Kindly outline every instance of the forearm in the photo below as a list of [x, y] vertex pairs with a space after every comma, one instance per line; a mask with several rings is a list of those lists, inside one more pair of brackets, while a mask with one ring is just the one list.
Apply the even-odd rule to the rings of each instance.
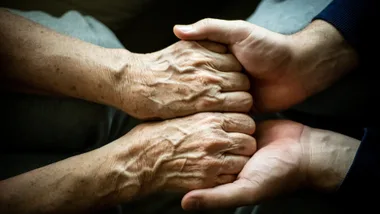
[[357, 67], [358, 63], [358, 56], [354, 49], [347, 43], [343, 37], [335, 27], [325, 21], [319, 20], [315, 20], [303, 30], [291, 36], [293, 43], [294, 57], [297, 58], [295, 68], [301, 71], [299, 74], [309, 78], [302, 78], [309, 80], [304, 84], [309, 96], [319, 92], [325, 89]]
[[119, 49], [107, 49], [67, 36], [63, 35], [4, 10], [0, 10], [0, 30], [1, 28], [0, 40], [1, 82], [7, 89], [16, 90], [27, 86], [33, 90], [38, 90], [53, 94], [75, 97], [95, 102], [113, 105], [113, 100], [118, 96], [116, 91], [119, 74], [130, 63], [132, 59], [131, 55], [128, 51]]
[[[10, 178], [6, 180], [0, 181], [0, 213], [7, 213], [81, 213], [95, 209], [102, 208], [119, 203], [122, 195], [124, 202], [129, 200], [137, 194], [139, 185], [134, 178], [129, 177], [127, 171], [120, 171], [121, 167], [126, 162], [117, 162], [110, 145], [97, 150], [87, 153], [69, 158], [53, 164]], [[123, 193], [121, 196], [119, 188], [123, 188]], [[119, 179], [122, 174], [123, 179]]]

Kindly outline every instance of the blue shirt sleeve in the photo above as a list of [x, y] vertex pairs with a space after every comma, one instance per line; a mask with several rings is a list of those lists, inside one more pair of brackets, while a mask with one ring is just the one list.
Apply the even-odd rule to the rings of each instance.
[[378, 129], [371, 128], [367, 128], [365, 131], [364, 136], [357, 152], [354, 160], [349, 171], [338, 192], [344, 202], [347, 203], [353, 202], [356, 203], [364, 202], [368, 205], [368, 199], [373, 196], [368, 196], [368, 193], [373, 193], [377, 194], [380, 189], [380, 135]]
[[377, 40], [375, 37], [377, 29], [379, 18], [379, 0], [333, 0], [323, 11], [316, 16], [313, 20], [320, 19], [325, 21], [333, 25], [342, 35], [349, 44], [358, 52], [360, 56], [364, 49], [371, 48]]

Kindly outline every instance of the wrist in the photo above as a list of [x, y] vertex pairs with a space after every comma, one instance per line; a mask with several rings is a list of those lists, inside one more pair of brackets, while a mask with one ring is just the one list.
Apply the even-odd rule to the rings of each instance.
[[101, 59], [105, 69], [103, 69], [104, 74], [103, 78], [97, 85], [97, 93], [99, 98], [100, 98], [99, 102], [118, 108], [125, 111], [125, 105], [123, 105], [124, 99], [128, 99], [128, 95], [126, 92], [128, 89], [129, 82], [129, 78], [128, 74], [131, 69], [136, 69], [136, 58], [134, 54], [125, 49], [105, 49], [104, 53], [104, 57]]
[[102, 168], [96, 171], [101, 172], [102, 180], [107, 188], [102, 188], [103, 192], [101, 195], [107, 195], [107, 201], [112, 204], [119, 203], [123, 203], [143, 195], [143, 190], [141, 189], [149, 184], [145, 182], [145, 178], [149, 172], [144, 171], [147, 160], [143, 153], [146, 146], [142, 141], [137, 144], [130, 141], [128, 134], [100, 148], [98, 152], [102, 158], [108, 159], [102, 164]]
[[299, 76], [303, 77], [304, 87], [308, 94], [310, 96], [325, 89], [342, 76], [355, 68], [358, 63], [358, 58], [353, 48], [348, 45], [343, 37], [337, 29], [327, 22], [320, 20], [315, 20], [304, 29], [301, 31], [289, 36], [292, 50], [295, 59], [292, 68], [297, 71]]
[[335, 132], [307, 127], [306, 127], [302, 135], [301, 140], [304, 146], [304, 157], [303, 159], [305, 164], [307, 185], [320, 190], [336, 190], [344, 180], [352, 164], [359, 146], [360, 142], [356, 139]]
[[[109, 69], [108, 80], [109, 89], [106, 89], [107, 93], [107, 100], [106, 104], [116, 107], [137, 118], [143, 118], [140, 112], [141, 103], [139, 103], [141, 96], [154, 92], [148, 91], [147, 80], [147, 67], [151, 65], [156, 59], [155, 54], [142, 54], [132, 53], [124, 49], [112, 50], [113, 59], [109, 61], [109, 64], [114, 64], [114, 68]], [[151, 112], [153, 116], [156, 112]], [[150, 115], [146, 115], [146, 117], [150, 117]]]
[[[106, 146], [75, 157], [77, 164], [73, 163], [74, 165], [81, 166], [76, 168], [76, 172], [74, 176], [76, 181], [73, 188], [77, 189], [81, 189], [84, 194], [79, 197], [85, 197], [88, 202], [90, 208], [101, 208], [113, 206], [125, 201], [120, 201], [120, 193], [118, 187], [119, 177], [117, 166], [114, 161], [115, 159], [112, 155], [110, 150]], [[131, 197], [133, 196], [131, 191]]]

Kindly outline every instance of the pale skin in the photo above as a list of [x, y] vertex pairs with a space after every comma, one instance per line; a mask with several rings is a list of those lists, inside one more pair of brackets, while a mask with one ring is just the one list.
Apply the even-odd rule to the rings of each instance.
[[195, 189], [206, 188], [232, 182], [247, 162], [256, 149], [255, 139], [251, 136], [255, 129], [255, 122], [247, 115], [235, 113], [200, 113], [191, 116], [159, 122], [142, 124], [136, 127], [124, 136], [98, 149], [7, 179], [0, 182], [0, 212], [8, 213], [84, 213], [132, 200], [160, 190], [171, 191], [187, 191]]
[[256, 149], [255, 139], [251, 136], [255, 129], [255, 122], [246, 115], [238, 113], [195, 113], [212, 111], [225, 112], [248, 112], [252, 105], [252, 98], [248, 91], [250, 84], [247, 77], [240, 72], [241, 66], [232, 54], [228, 54], [223, 46], [209, 42], [193, 42], [181, 41], [163, 50], [147, 54], [136, 54], [124, 49], [107, 49], [78, 40], [58, 33], [4, 10], [0, 10], [0, 47], [1, 85], [3, 90], [25, 93], [36, 93], [51, 96], [67, 96], [116, 107], [135, 117], [142, 119], [181, 117], [177, 119], [139, 125], [126, 135], [103, 147], [5, 180], [0, 181], [0, 213], [80, 213], [117, 204], [161, 190], [182, 191], [211, 187], [233, 181]]
[[[178, 25], [174, 27], [174, 32], [178, 38], [190, 41], [207, 40], [227, 45], [230, 52], [234, 54], [243, 66], [251, 79], [251, 91], [254, 101], [253, 112], [275, 112], [284, 110], [327, 88], [356, 67], [358, 63], [358, 58], [356, 53], [345, 41], [341, 34], [330, 24], [321, 20], [315, 20], [304, 29], [297, 33], [290, 35], [282, 35], [244, 21], [229, 21], [213, 19], [205, 19], [190, 25]], [[223, 185], [213, 188], [192, 191], [185, 195], [182, 201], [182, 208], [189, 209], [232, 207], [256, 204], [302, 187], [308, 187], [324, 191], [333, 191], [337, 189], [345, 177], [353, 161], [359, 145], [358, 140], [331, 131], [316, 129], [295, 122], [294, 121], [268, 121], [258, 125], [257, 136], [258, 150], [252, 157], [233, 183]]]

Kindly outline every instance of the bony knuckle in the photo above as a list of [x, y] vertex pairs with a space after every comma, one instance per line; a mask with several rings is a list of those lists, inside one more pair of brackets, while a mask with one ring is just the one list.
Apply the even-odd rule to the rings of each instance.
[[246, 23], [246, 21], [239, 19], [240, 20], [236, 20], [235, 23], [239, 25], [245, 25]]
[[207, 26], [208, 25], [212, 23], [213, 19], [211, 18], [205, 18], [201, 20], [201, 22], [202, 24]]
[[[196, 104], [196, 109], [201, 110], [206, 110], [210, 109], [215, 106], [218, 105], [218, 100], [206, 97], [207, 98], [200, 99]], [[206, 119], [213, 120], [213, 117], [210, 116]]]
[[222, 123], [223, 117], [222, 119], [222, 114], [220, 113], [209, 113], [209, 115], [207, 115], [207, 118], [206, 116], [204, 121], [206, 124], [210, 124], [210, 125], [214, 123], [218, 123], [218, 124]]

